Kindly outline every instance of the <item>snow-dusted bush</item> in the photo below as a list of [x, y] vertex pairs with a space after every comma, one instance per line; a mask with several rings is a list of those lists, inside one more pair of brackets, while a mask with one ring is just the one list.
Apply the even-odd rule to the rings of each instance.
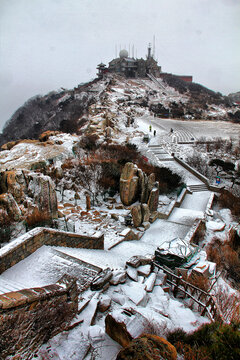
[[216, 263], [218, 269], [226, 271], [228, 280], [232, 281], [235, 286], [239, 288], [240, 282], [240, 260], [239, 256], [238, 251], [233, 249], [229, 241], [222, 242], [222, 240], [214, 237], [211, 242], [206, 249], [207, 251], [208, 260], [212, 261]]
[[167, 340], [174, 345], [179, 353], [183, 355], [185, 360], [238, 360], [240, 352], [239, 348], [240, 338], [240, 333], [239, 329], [240, 323], [226, 324], [222, 324], [215, 322], [203, 325], [192, 333], [188, 334], [180, 328], [168, 334]]

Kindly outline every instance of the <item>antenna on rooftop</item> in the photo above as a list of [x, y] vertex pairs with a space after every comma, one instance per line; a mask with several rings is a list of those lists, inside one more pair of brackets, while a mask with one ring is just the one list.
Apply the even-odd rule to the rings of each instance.
[[128, 54], [129, 52], [129, 58], [130, 56], [130, 42], [129, 45], [129, 49]]
[[117, 58], [117, 43], [115, 46], [115, 58]]
[[134, 43], [132, 46], [132, 56], [134, 59]]
[[155, 34], [153, 37], [153, 58], [155, 58]]

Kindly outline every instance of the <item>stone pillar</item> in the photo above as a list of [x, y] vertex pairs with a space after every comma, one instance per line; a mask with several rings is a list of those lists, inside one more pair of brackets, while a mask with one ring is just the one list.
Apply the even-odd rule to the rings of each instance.
[[91, 208], [91, 202], [90, 195], [88, 194], [86, 194], [86, 209], [88, 212]]

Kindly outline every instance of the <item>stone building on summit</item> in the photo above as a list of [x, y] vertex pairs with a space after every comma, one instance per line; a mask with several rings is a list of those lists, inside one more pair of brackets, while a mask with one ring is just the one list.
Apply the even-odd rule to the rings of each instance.
[[107, 69], [106, 65], [102, 63], [98, 65], [97, 70], [98, 68], [98, 75], [100, 78], [103, 74], [107, 72], [120, 74], [125, 76], [129, 78], [143, 77], [147, 77], [147, 74], [151, 74], [157, 77], [160, 77], [161, 69], [157, 62], [154, 58], [151, 52], [151, 47], [149, 44], [148, 50], [148, 54], [146, 60], [142, 59], [136, 59], [129, 56], [128, 51], [124, 49], [119, 52], [119, 57], [114, 59], [109, 62], [109, 66]]
[[[149, 74], [157, 78], [163, 78], [168, 75], [173, 75], [171, 74], [161, 72], [161, 66], [159, 66], [152, 53], [151, 45], [149, 43], [148, 49], [148, 53], [145, 60], [142, 58], [138, 59], [133, 57], [130, 57], [127, 50], [123, 49], [119, 52], [119, 57], [114, 59], [110, 61], [107, 68], [105, 64], [101, 63], [97, 66], [98, 73], [97, 74], [100, 79], [106, 73], [115, 73], [124, 76], [128, 78], [135, 78], [139, 77], [142, 78], [146, 78]], [[192, 76], [185, 75], [181, 76], [178, 75], [177, 77], [185, 81], [192, 82]]]

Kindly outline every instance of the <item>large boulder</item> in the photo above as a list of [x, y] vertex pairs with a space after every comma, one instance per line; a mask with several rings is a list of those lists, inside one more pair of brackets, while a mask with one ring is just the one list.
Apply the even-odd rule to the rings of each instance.
[[33, 201], [37, 206], [41, 213], [45, 215], [46, 218], [57, 218], [58, 216], [57, 198], [54, 184], [51, 179], [47, 176], [43, 176], [42, 174], [30, 173], [28, 176], [28, 185], [27, 192], [33, 199]]
[[150, 194], [152, 189], [153, 189], [155, 185], [155, 180], [156, 182], [155, 178], [155, 174], [153, 173], [151, 173], [148, 177], [148, 184], [147, 182], [148, 188], [148, 197], [149, 195]]
[[124, 347], [128, 346], [128, 345], [132, 339], [131, 335], [128, 331], [126, 326], [125, 319], [120, 316], [116, 316], [113, 314], [108, 314], [105, 319], [105, 329], [107, 334], [114, 340]]
[[121, 174], [120, 183], [120, 194], [121, 200], [124, 205], [128, 206], [134, 203], [136, 200], [139, 188], [139, 179], [137, 175], [138, 167], [134, 164], [129, 162], [127, 163], [126, 163]]
[[175, 347], [163, 338], [155, 335], [144, 334], [139, 337], [131, 341], [127, 347], [119, 352], [117, 356], [116, 360], [128, 360], [132, 359], [143, 360], [177, 360], [177, 352]]
[[[21, 170], [13, 170], [9, 171], [5, 171], [0, 174], [0, 189], [2, 193], [11, 193], [17, 203], [21, 202], [25, 196], [27, 192], [27, 179], [25, 175], [25, 171]], [[26, 174], [28, 173], [27, 171]]]
[[142, 205], [134, 205], [131, 210], [133, 221], [134, 227], [139, 227], [143, 223], [149, 222], [150, 215], [157, 210], [158, 206], [159, 192], [159, 183], [155, 181], [155, 174], [151, 173], [148, 177], [140, 168], [139, 170], [135, 164], [128, 162], [130, 163], [126, 163], [123, 169], [120, 180], [120, 195], [122, 203], [127, 206], [133, 204], [136, 200]]

